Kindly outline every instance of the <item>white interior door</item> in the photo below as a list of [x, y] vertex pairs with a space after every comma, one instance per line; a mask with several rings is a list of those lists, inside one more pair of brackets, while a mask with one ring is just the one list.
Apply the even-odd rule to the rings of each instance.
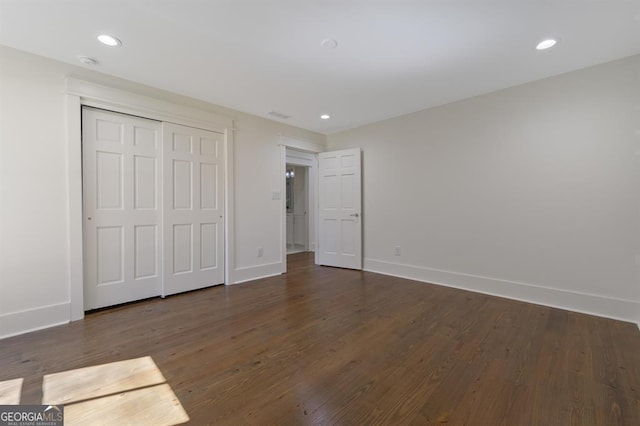
[[361, 156], [359, 147], [340, 151], [326, 152], [318, 154], [319, 162], [319, 253], [318, 259], [320, 265], [324, 265], [355, 269], [362, 269], [362, 233], [361, 210]]
[[224, 283], [224, 148], [224, 134], [167, 123], [163, 123], [164, 205], [163, 213], [164, 247], [164, 279], [163, 294], [167, 295]]
[[162, 204], [160, 185], [161, 124], [155, 121], [84, 107], [82, 113], [83, 179], [83, 226], [85, 261], [85, 309], [92, 309], [161, 295], [160, 208]]

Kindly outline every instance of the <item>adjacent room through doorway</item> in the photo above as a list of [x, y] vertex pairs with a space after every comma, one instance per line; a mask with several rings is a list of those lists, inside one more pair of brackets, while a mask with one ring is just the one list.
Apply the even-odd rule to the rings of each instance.
[[295, 253], [305, 252], [309, 250], [309, 213], [308, 167], [287, 164], [285, 173], [286, 181], [286, 235], [287, 255]]

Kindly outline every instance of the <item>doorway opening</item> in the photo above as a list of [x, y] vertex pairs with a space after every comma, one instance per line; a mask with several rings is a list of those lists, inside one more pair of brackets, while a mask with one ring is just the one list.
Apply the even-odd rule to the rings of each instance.
[[287, 164], [285, 173], [286, 185], [286, 245], [287, 255], [309, 251], [309, 191], [308, 187], [309, 175], [309, 168], [304, 166], [299, 166], [291, 164]]
[[313, 257], [316, 258], [317, 234], [317, 159], [316, 152], [322, 152], [315, 145], [287, 138], [282, 141], [288, 143], [281, 145], [281, 233], [282, 273], [287, 273], [287, 256], [293, 253], [313, 252]]

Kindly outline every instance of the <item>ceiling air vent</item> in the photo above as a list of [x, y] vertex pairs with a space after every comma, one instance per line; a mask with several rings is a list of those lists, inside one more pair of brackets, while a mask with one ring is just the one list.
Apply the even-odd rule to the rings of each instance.
[[291, 116], [275, 111], [270, 111], [269, 113], [268, 111], [268, 115], [285, 120], [291, 117]]

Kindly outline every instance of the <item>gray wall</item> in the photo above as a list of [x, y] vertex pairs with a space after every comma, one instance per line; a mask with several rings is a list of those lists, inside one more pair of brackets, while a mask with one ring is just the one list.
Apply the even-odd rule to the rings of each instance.
[[[329, 150], [357, 147], [363, 148], [364, 250], [366, 269], [588, 312], [640, 322], [639, 246], [640, 242], [640, 182], [639, 178], [640, 132], [640, 56], [636, 56], [380, 122], [327, 137]], [[393, 256], [395, 247], [401, 247], [401, 256]]]

